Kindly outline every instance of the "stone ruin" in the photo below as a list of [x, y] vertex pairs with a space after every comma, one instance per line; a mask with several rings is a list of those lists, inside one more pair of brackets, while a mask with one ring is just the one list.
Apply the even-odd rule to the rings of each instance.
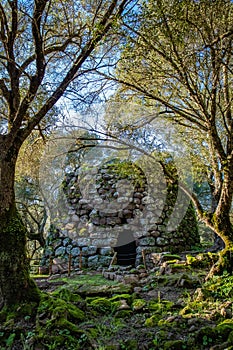
[[[50, 259], [60, 259], [67, 262], [70, 255], [72, 259], [72, 268], [90, 268], [107, 267], [112, 263], [136, 266], [146, 262], [148, 268], [152, 266], [151, 253], [160, 253], [165, 251], [176, 253], [191, 249], [200, 244], [197, 222], [192, 204], [188, 205], [181, 221], [174, 230], [168, 229], [168, 224], [176, 203], [178, 193], [177, 178], [167, 179], [165, 185], [161, 181], [158, 174], [153, 173], [153, 184], [145, 175], [142, 169], [131, 162], [116, 159], [102, 165], [94, 175], [89, 171], [87, 176], [81, 171], [79, 166], [72, 171], [66, 173], [62, 186], [62, 193], [59, 206], [60, 212], [56, 213], [56, 217], [51, 219], [52, 225], [46, 239], [46, 245], [41, 262], [41, 266], [48, 266]], [[124, 187], [124, 181], [130, 182], [130, 187]], [[113, 257], [116, 252], [114, 261]]]

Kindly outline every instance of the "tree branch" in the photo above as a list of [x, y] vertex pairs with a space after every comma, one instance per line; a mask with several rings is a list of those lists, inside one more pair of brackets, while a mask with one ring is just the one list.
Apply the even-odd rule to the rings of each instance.
[[27, 126], [22, 133], [24, 138], [26, 138], [34, 128], [46, 114], [55, 104], [59, 100], [66, 90], [71, 81], [74, 79], [78, 71], [90, 55], [95, 49], [102, 39], [113, 26], [116, 18], [118, 18], [123, 12], [125, 7], [129, 0], [122, 0], [115, 14], [114, 15], [114, 11], [117, 7], [117, 0], [113, 0], [104, 15], [102, 19], [96, 26], [97, 29], [93, 32], [92, 36], [88, 42], [84, 47], [63, 80], [44, 105], [36, 115], [29, 121]]

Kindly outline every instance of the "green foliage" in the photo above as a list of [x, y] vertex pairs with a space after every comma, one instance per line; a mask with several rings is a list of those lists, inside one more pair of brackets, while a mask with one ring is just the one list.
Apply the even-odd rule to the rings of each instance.
[[126, 300], [129, 305], [131, 305], [132, 302], [134, 298], [134, 295], [132, 294], [117, 294], [110, 298], [110, 301], [113, 302], [121, 300]]
[[152, 327], [158, 324], [159, 321], [161, 316], [159, 315], [152, 315], [152, 316], [146, 319], [145, 324], [146, 327]]
[[71, 302], [75, 303], [79, 302], [83, 300], [80, 295], [72, 293], [70, 290], [65, 287], [62, 287], [64, 288], [59, 289], [52, 293], [53, 296], [57, 298], [59, 298], [67, 302]]
[[167, 350], [181, 350], [186, 349], [186, 346], [184, 341], [180, 340], [171, 340], [169, 341], [168, 341], [164, 343], [164, 348], [162, 349]]
[[92, 301], [91, 300], [90, 306], [95, 310], [103, 314], [110, 313], [112, 309], [112, 302], [105, 298], [98, 298]]
[[215, 328], [212, 328], [208, 326], [207, 327], [203, 327], [198, 331], [196, 335], [196, 339], [197, 343], [201, 344], [204, 346], [208, 346], [212, 344], [213, 343], [213, 339], [216, 339], [218, 336], [218, 334]]
[[16, 334], [15, 333], [11, 333], [7, 339], [6, 340], [6, 346], [10, 348], [13, 344]]
[[226, 273], [221, 276], [213, 276], [213, 278], [205, 283], [204, 286], [211, 294], [214, 298], [218, 298], [222, 299], [231, 297], [232, 299], [233, 295], [233, 276], [232, 276], [227, 273]]
[[146, 307], [147, 303], [144, 299], [135, 299], [132, 304], [132, 309], [135, 310], [140, 310]]
[[201, 253], [194, 256], [186, 254], [186, 263], [192, 267], [202, 268], [206, 268], [212, 266], [218, 259], [218, 255], [217, 253], [213, 253], [210, 252], [206, 253]]

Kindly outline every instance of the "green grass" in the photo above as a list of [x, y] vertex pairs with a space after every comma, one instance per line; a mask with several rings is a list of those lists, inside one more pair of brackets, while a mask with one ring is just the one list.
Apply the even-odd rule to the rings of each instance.
[[64, 277], [52, 280], [55, 281], [62, 281], [70, 285], [88, 285], [92, 286], [92, 285], [96, 286], [100, 286], [104, 285], [109, 286], [119, 285], [119, 282], [109, 280], [105, 279], [101, 274], [92, 275], [87, 274], [83, 275], [79, 275], [74, 277]]

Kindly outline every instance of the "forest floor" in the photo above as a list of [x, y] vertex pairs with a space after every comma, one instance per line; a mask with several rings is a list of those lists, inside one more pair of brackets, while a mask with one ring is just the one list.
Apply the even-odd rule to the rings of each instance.
[[104, 278], [101, 272], [87, 271], [81, 271], [73, 272], [69, 278], [65, 275], [48, 277], [36, 277], [35, 280], [41, 291], [41, 301], [39, 305], [31, 304], [22, 305], [11, 312], [0, 311], [0, 350], [65, 350], [88, 349], [109, 350], [151, 350], [155, 349], [168, 350], [180, 350], [184, 349], [195, 350], [219, 350], [233, 349], [233, 277], [227, 274], [214, 277], [211, 281], [205, 282], [205, 277], [213, 261], [213, 254], [205, 253], [195, 257], [189, 256], [183, 264], [178, 261], [167, 261], [157, 268], [144, 274], [144, 278], [132, 283], [124, 283]]

